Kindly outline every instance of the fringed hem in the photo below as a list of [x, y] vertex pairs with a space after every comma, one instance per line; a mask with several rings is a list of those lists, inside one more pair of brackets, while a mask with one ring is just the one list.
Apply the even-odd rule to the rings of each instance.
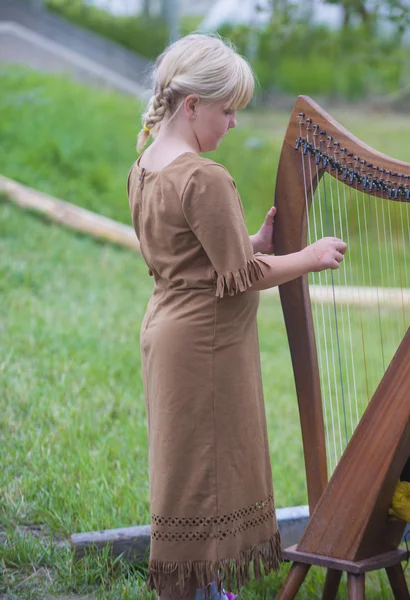
[[247, 261], [246, 266], [217, 276], [216, 281], [216, 296], [222, 298], [225, 294], [232, 296], [239, 292], [243, 292], [250, 288], [252, 284], [264, 277], [264, 275], [260, 259], [263, 255], [258, 253], [251, 260]]
[[[194, 575], [198, 586], [206, 595], [210, 583], [215, 581], [220, 592], [223, 587], [232, 592], [232, 584], [236, 583], [238, 590], [251, 580], [250, 568], [253, 566], [254, 579], [259, 579], [263, 574], [267, 575], [270, 571], [278, 569], [282, 560], [280, 537], [278, 530], [273, 537], [249, 549], [242, 550], [236, 559], [223, 559], [216, 562], [199, 561], [185, 562], [169, 562], [154, 560], [149, 561], [147, 585], [149, 590], [156, 590], [157, 594], [168, 593], [175, 593], [177, 589], [182, 596], [188, 580]], [[264, 573], [262, 573], [261, 564], [263, 567]]]

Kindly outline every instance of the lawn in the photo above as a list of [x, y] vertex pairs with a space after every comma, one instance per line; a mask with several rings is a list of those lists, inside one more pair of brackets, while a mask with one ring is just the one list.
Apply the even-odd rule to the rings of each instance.
[[[108, 556], [73, 563], [67, 550], [14, 535], [17, 528], [25, 529], [35, 525], [59, 538], [78, 531], [149, 523], [146, 424], [140, 370], [138, 342], [139, 328], [152, 283], [140, 257], [130, 252], [80, 236], [21, 211], [4, 200], [0, 207], [0, 258], [1, 288], [4, 310], [0, 322], [2, 333], [0, 344], [2, 457], [0, 518], [2, 528], [9, 536], [8, 545], [1, 547], [3, 589], [13, 598], [43, 598], [45, 592], [98, 592], [101, 598], [147, 598], [139, 572], [132, 571], [124, 562], [113, 564]], [[263, 294], [259, 316], [260, 341], [271, 453], [277, 502], [280, 506], [306, 503], [301, 442], [287, 346], [278, 299]], [[271, 576], [266, 581], [249, 585], [245, 598], [270, 598], [279, 584], [278, 577]], [[321, 579], [315, 575], [306, 587], [303, 598], [315, 598]], [[385, 579], [373, 576], [374, 589], [386, 585]], [[21, 584], [34, 569], [38, 579]]]
[[[153, 284], [139, 255], [78, 235], [21, 210], [4, 199], [0, 202], [0, 284], [2, 300], [0, 316], [0, 392], [1, 470], [0, 523], [6, 542], [0, 545], [0, 591], [8, 600], [43, 599], [52, 593], [94, 594], [102, 600], [149, 598], [143, 583], [143, 572], [106, 555], [74, 563], [68, 550], [54, 543], [73, 532], [149, 523], [146, 426], [139, 357], [139, 328]], [[0, 154], [1, 174], [129, 224], [129, 216], [124, 181], [135, 154], [134, 149], [138, 104], [128, 98], [86, 90], [63, 80], [21, 70], [0, 72], [0, 108], [5, 116], [0, 122]], [[306, 504], [301, 441], [287, 342], [278, 298], [262, 294], [259, 316], [260, 347], [277, 506]], [[255, 231], [272, 199], [274, 173], [280, 145], [280, 135], [273, 138], [257, 124], [252, 131], [248, 123], [227, 138], [215, 158], [228, 166], [236, 179], [243, 198], [249, 230]], [[261, 582], [250, 584], [242, 594], [244, 600], [272, 599], [281, 579], [273, 575]], [[374, 575], [368, 598], [390, 598], [385, 577]], [[299, 598], [317, 599], [322, 576], [311, 576]], [[385, 309], [383, 323], [388, 331], [397, 318], [394, 310]], [[42, 529], [41, 539], [15, 534], [35, 526]], [[375, 312], [371, 310], [362, 318], [371, 335]], [[256, 137], [263, 146], [254, 149], [249, 141]]]

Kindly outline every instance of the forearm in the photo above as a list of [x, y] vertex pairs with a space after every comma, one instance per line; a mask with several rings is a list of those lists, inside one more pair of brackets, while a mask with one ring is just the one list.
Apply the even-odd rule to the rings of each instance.
[[311, 270], [311, 265], [303, 250], [302, 251], [282, 256], [274, 256], [264, 255], [260, 257], [259, 262], [263, 274], [261, 278], [252, 284], [252, 289], [256, 291], [263, 290], [280, 285], [299, 277], [307, 273]]

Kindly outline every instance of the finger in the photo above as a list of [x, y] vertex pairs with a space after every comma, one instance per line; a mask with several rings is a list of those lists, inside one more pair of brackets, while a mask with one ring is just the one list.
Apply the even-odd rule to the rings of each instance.
[[267, 213], [265, 219], [265, 224], [269, 224], [273, 223], [274, 218], [276, 214], [276, 207], [271, 207]]
[[335, 258], [339, 263], [343, 261], [344, 259], [344, 257], [342, 253], [338, 252], [335, 253]]

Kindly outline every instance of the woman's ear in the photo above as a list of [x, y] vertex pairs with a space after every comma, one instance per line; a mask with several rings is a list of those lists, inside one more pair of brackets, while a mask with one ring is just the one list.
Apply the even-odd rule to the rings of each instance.
[[200, 101], [199, 97], [191, 94], [192, 95], [187, 96], [184, 101], [184, 112], [186, 116], [189, 120], [195, 120], [197, 117], [197, 113], [198, 105]]

